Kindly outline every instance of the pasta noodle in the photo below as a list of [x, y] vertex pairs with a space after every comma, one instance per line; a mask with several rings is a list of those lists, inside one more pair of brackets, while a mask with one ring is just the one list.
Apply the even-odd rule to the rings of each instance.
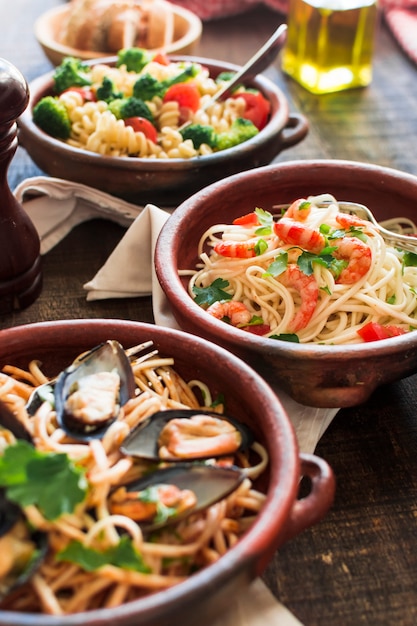
[[[335, 199], [325, 194], [295, 202], [277, 222], [270, 213], [260, 210], [236, 220], [233, 224], [219, 224], [211, 226], [201, 237], [198, 249], [200, 261], [196, 269], [182, 270], [181, 274], [190, 276], [188, 288], [191, 297], [196, 298], [217, 281], [222, 280], [222, 290], [214, 303], [203, 298], [203, 305], [213, 316], [260, 335], [305, 343], [346, 344], [360, 342], [364, 326], [371, 324], [384, 325], [392, 334], [401, 334], [417, 328], [417, 255], [387, 245], [376, 227], [369, 222], [341, 212]], [[400, 219], [388, 223], [388, 227], [406, 232], [417, 232], [417, 227], [409, 221]]]
[[[110, 512], [109, 495], [116, 486], [127, 483], [153, 469], [152, 462], [132, 458], [121, 453], [120, 446], [131, 430], [146, 417], [157, 411], [175, 408], [203, 408], [212, 404], [213, 400], [209, 389], [203, 381], [193, 380], [187, 383], [175, 370], [173, 360], [156, 355], [132, 363], [138, 394], [121, 409], [119, 417], [110, 426], [102, 438], [83, 443], [73, 440], [57, 425], [55, 412], [47, 402], [43, 403], [33, 416], [28, 415], [25, 405], [33, 389], [47, 380], [38, 362], [32, 361], [28, 371], [7, 365], [0, 374], [0, 396], [30, 433], [37, 451], [63, 453], [86, 470], [89, 488], [86, 501], [74, 511], [66, 513], [51, 522], [35, 504], [24, 507], [25, 516], [34, 527], [48, 533], [50, 551], [30, 582], [2, 602], [2, 609], [60, 615], [93, 609], [111, 607], [178, 584], [196, 571], [217, 560], [238, 541], [262, 506], [265, 496], [253, 488], [252, 481], [267, 467], [268, 455], [258, 442], [253, 443], [251, 458], [244, 452], [237, 452], [232, 462], [241, 468], [245, 475], [242, 483], [231, 495], [206, 509], [146, 536], [139, 525], [127, 516]], [[86, 571], [79, 564], [60, 561], [57, 556], [73, 539], [90, 548], [102, 549], [117, 545], [123, 532], [129, 538], [149, 570], [142, 572], [109, 563], [94, 571]], [[0, 429], [0, 455], [10, 445]], [[222, 413], [222, 404], [217, 411]]]

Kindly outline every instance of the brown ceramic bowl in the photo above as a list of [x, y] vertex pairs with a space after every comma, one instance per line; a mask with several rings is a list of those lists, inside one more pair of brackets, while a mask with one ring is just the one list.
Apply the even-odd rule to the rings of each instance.
[[[45, 54], [52, 64], [59, 65], [65, 56], [71, 56], [85, 60], [103, 57], [109, 55], [109, 50], [99, 51], [81, 50], [62, 44], [59, 39], [59, 34], [70, 10], [69, 4], [49, 9], [37, 19], [34, 25], [35, 35]], [[198, 16], [192, 12], [180, 6], [172, 5], [174, 21], [174, 35], [173, 42], [165, 48], [167, 54], [192, 54], [201, 38], [202, 30], [202, 23]]]
[[382, 341], [343, 346], [297, 344], [272, 340], [245, 333], [206, 314], [186, 292], [186, 278], [179, 278], [178, 269], [194, 268], [197, 260], [197, 245], [200, 237], [209, 226], [218, 223], [228, 223], [235, 218], [259, 207], [269, 211], [274, 204], [288, 203], [298, 198], [330, 192], [339, 200], [355, 201], [367, 205], [379, 220], [402, 216], [416, 219], [417, 211], [417, 177], [394, 170], [369, 164], [332, 160], [317, 161], [299, 161], [270, 166], [231, 177], [208, 187], [182, 204], [164, 226], [157, 243], [155, 261], [158, 278], [181, 328], [219, 344], [238, 355], [260, 373], [269, 383], [285, 390], [301, 404], [318, 407], [346, 407], [364, 402], [379, 385], [417, 373], [417, 332]]
[[[271, 102], [271, 116], [267, 125], [253, 138], [238, 146], [213, 154], [191, 159], [156, 159], [103, 156], [72, 147], [44, 133], [32, 122], [32, 109], [39, 99], [51, 93], [53, 84], [51, 72], [34, 80], [30, 85], [30, 104], [19, 120], [19, 141], [39, 168], [51, 176], [62, 178], [85, 184], [135, 203], [153, 202], [165, 206], [174, 206], [208, 184], [237, 172], [268, 164], [278, 153], [303, 139], [308, 130], [307, 122], [303, 115], [290, 113], [287, 100], [283, 93], [272, 81], [261, 75], [248, 84], [258, 88]], [[238, 66], [203, 58], [172, 56], [173, 60], [190, 59], [208, 66], [213, 78], [223, 71], [237, 71]], [[116, 62], [114, 57], [104, 60], [110, 63]]]
[[[0, 611], [0, 626], [81, 626], [88, 623], [100, 626], [172, 626], [173, 616], [178, 616], [183, 626], [195, 626], [197, 614], [199, 623], [208, 624], [228, 608], [231, 599], [244, 592], [251, 580], [260, 575], [277, 548], [290, 538], [316, 522], [324, 515], [331, 504], [334, 492], [333, 475], [326, 462], [313, 455], [299, 455], [293, 428], [278, 398], [260, 376], [231, 354], [215, 345], [188, 334], [147, 324], [116, 320], [80, 320], [40, 323], [0, 331], [0, 370], [7, 362], [26, 367], [30, 359], [39, 359], [47, 373], [52, 376], [58, 373], [79, 353], [111, 338], [117, 339], [126, 347], [151, 339], [161, 354], [174, 356], [176, 369], [187, 379], [198, 378], [207, 382], [213, 393], [224, 392], [229, 413], [237, 415], [251, 427], [267, 448], [270, 456], [269, 468], [263, 487], [266, 492], [266, 502], [253, 525], [234, 547], [216, 562], [175, 587], [117, 608], [99, 610], [68, 616], [29, 615]], [[312, 482], [312, 489], [304, 499], [297, 500], [299, 481], [302, 474], [309, 476]]]

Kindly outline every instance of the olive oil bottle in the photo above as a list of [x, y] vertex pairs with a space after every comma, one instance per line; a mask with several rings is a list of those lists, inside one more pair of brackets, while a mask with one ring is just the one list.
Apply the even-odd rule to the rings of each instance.
[[282, 70], [312, 93], [319, 94], [334, 92], [350, 88], [367, 86], [372, 80], [372, 61], [374, 42], [378, 13], [376, 0], [290, 0], [287, 40], [282, 59]]

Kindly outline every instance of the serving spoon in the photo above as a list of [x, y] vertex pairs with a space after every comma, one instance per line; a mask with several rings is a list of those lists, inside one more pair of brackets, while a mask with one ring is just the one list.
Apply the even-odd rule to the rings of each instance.
[[[235, 87], [244, 81], [253, 78], [271, 65], [286, 42], [287, 34], [287, 24], [281, 24], [263, 45], [232, 78], [224, 83], [221, 89], [214, 94], [202, 107], [202, 111], [208, 109], [212, 104], [225, 98], [232, 92]], [[179, 127], [180, 132], [192, 123], [189, 120]]]
[[[402, 234], [389, 230], [380, 224], [368, 207], [359, 203], [346, 201], [337, 201], [337, 207], [341, 212], [355, 215], [364, 220], [369, 221], [375, 225], [386, 242], [394, 246], [417, 254], [417, 235]], [[317, 202], [317, 207], [325, 207], [336, 202], [328, 200]], [[284, 211], [290, 207], [290, 204], [283, 204], [281, 205], [274, 205], [274, 210], [279, 210]]]
[[286, 42], [287, 34], [287, 24], [281, 24], [264, 44], [230, 80], [224, 83], [221, 89], [213, 95], [203, 108], [205, 109], [214, 102], [221, 100], [228, 96], [238, 84], [246, 80], [253, 78], [258, 74], [268, 68], [275, 59]]

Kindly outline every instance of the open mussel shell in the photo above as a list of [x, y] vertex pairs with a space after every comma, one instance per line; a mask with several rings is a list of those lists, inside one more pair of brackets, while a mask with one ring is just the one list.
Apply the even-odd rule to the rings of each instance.
[[127, 492], [140, 492], [152, 487], [160, 485], [174, 485], [182, 490], [190, 490], [196, 495], [196, 503], [194, 507], [162, 521], [142, 521], [138, 522], [144, 532], [152, 531], [177, 522], [195, 513], [206, 509], [234, 492], [244, 479], [244, 475], [237, 467], [227, 467], [211, 466], [198, 463], [183, 463], [169, 466], [151, 473], [125, 486]]
[[[54, 387], [55, 407], [58, 425], [72, 437], [79, 440], [87, 440], [95, 438], [101, 438], [111, 423], [117, 419], [119, 408], [135, 395], [135, 381], [130, 361], [122, 346], [116, 340], [108, 340], [93, 349], [78, 359], [58, 376]], [[75, 415], [67, 409], [67, 400], [72, 393], [79, 388], [81, 382], [89, 376], [105, 373], [117, 372], [120, 378], [120, 385], [114, 407], [114, 411], [109, 414], [103, 414], [103, 418], [95, 416], [94, 420], [87, 420]], [[103, 395], [97, 391], [98, 396]]]
[[22, 585], [29, 581], [44, 560], [48, 547], [46, 534], [39, 532], [34, 532], [29, 529], [19, 506], [7, 499], [4, 489], [0, 489], [0, 553], [1, 557], [0, 570], [0, 603], [4, 600], [8, 595]]
[[[196, 409], [174, 409], [154, 413], [139, 424], [124, 441], [120, 449], [123, 454], [134, 457], [158, 461], [162, 460], [170, 462], [183, 462], [189, 460], [202, 460], [212, 458], [219, 458], [223, 456], [228, 456], [239, 450], [244, 450], [250, 447], [254, 438], [252, 433], [246, 425], [232, 417], [220, 414], [213, 411]], [[198, 452], [198, 437], [194, 434], [194, 440], [192, 456], [187, 456], [185, 449], [180, 456], [166, 453], [161, 457], [160, 438], [162, 432], [171, 420], [191, 419], [197, 416], [210, 416], [216, 419], [227, 423], [236, 438], [236, 448], [233, 452], [219, 447], [217, 451], [212, 449], [208, 452], [203, 440], [208, 440], [203, 429], [201, 432], [202, 452]]]

